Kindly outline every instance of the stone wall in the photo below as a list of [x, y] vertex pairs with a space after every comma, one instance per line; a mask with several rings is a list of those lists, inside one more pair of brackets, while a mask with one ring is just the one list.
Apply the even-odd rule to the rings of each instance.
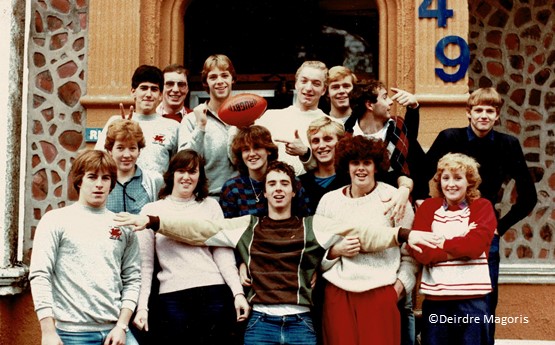
[[[496, 129], [519, 138], [538, 192], [538, 203], [529, 217], [520, 222], [507, 232], [501, 244], [502, 262], [516, 262], [555, 263], [555, 246], [553, 237], [555, 230], [555, 211], [553, 207], [555, 199], [555, 96], [555, 3], [551, 0], [488, 0], [486, 1], [469, 1], [470, 21], [469, 41], [471, 52], [471, 65], [469, 69], [470, 89], [493, 86], [503, 96], [504, 102], [501, 113], [501, 123]], [[505, 189], [502, 212], [506, 212], [514, 198], [514, 183], [509, 183]]]
[[68, 188], [67, 179], [71, 161], [79, 149], [84, 148], [84, 129], [86, 125], [86, 117], [79, 101], [81, 95], [85, 93], [85, 78], [87, 62], [87, 36], [88, 0], [71, 1], [67, 0], [32, 1], [29, 47], [29, 89], [27, 150], [27, 176], [31, 176], [31, 180], [26, 181], [26, 227], [31, 230], [26, 232], [24, 253], [27, 262], [36, 224], [47, 210], [64, 206], [68, 200], [76, 198]]

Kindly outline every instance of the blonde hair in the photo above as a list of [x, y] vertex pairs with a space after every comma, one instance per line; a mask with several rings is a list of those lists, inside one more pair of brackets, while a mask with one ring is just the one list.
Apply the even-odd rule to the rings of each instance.
[[305, 61], [297, 70], [295, 76], [295, 80], [296, 82], [301, 72], [304, 68], [309, 67], [321, 70], [324, 72], [324, 77], [325, 75], [323, 82], [325, 87], [327, 87], [327, 79], [328, 69], [326, 65], [323, 62], [319, 61]]
[[448, 153], [439, 160], [437, 170], [432, 180], [430, 194], [434, 197], [445, 197], [441, 187], [441, 176], [446, 169], [452, 172], [459, 170], [463, 171], [467, 180], [468, 184], [466, 192], [466, 200], [470, 203], [477, 199], [481, 196], [480, 192], [478, 188], [482, 181], [478, 170], [480, 165], [475, 159], [466, 155], [459, 153]]
[[107, 130], [106, 139], [104, 147], [107, 151], [112, 151], [116, 141], [129, 142], [134, 142], [138, 145], [139, 150], [145, 147], [145, 139], [141, 128], [138, 122], [132, 120], [128, 120], [118, 119], [110, 124]]
[[352, 70], [344, 66], [335, 66], [331, 68], [330, 68], [328, 73], [327, 78], [326, 84], [328, 85], [333, 82], [350, 76], [352, 80], [353, 85], [357, 83], [358, 79]]
[[311, 137], [319, 131], [322, 131], [326, 133], [336, 135], [338, 140], [341, 140], [345, 135], [345, 131], [343, 126], [339, 122], [335, 121], [330, 118], [326, 116], [322, 116], [317, 118], [311, 122], [307, 130], [307, 137], [310, 141]]
[[487, 87], [485, 88], [480, 88], [471, 93], [467, 102], [467, 110], [469, 111], [475, 106], [480, 105], [484, 105], [493, 106], [496, 110], [498, 114], [503, 103], [502, 99], [498, 92], [492, 87]]

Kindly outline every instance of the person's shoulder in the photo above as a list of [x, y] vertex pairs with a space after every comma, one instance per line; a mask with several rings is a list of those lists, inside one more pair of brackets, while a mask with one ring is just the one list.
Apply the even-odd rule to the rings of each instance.
[[471, 208], [474, 208], [483, 209], [484, 207], [493, 209], [493, 207], [490, 201], [489, 200], [482, 197], [480, 197], [473, 201], [470, 205]]
[[437, 209], [439, 206], [443, 205], [443, 198], [437, 197], [431, 197], [433, 198], [428, 198], [424, 200], [424, 202], [419, 206], [419, 210], [421, 207], [422, 209], [431, 208]]
[[499, 132], [500, 131], [493, 130], [494, 138], [494, 140], [505, 142], [513, 144], [517, 143], [520, 144], [520, 142], [518, 138], [511, 134]]

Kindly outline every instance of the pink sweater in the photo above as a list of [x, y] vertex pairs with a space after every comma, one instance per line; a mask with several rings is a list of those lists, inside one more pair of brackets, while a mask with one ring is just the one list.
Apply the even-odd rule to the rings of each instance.
[[[151, 288], [154, 258], [155, 253], [162, 268], [157, 277], [160, 282], [160, 294], [183, 290], [197, 287], [226, 284], [230, 287], [234, 296], [243, 291], [239, 278], [234, 255], [232, 249], [219, 247], [213, 248], [192, 246], [172, 240], [162, 234], [156, 234], [150, 229], [138, 232], [142, 263], [141, 266], [142, 282], [138, 305], [138, 310], [147, 308]], [[191, 217], [214, 220], [223, 219], [223, 213], [217, 201], [211, 198], [207, 198], [201, 202], [196, 202], [194, 198], [186, 200], [174, 200], [170, 195], [164, 199], [145, 205], [140, 214], [155, 214], [161, 217]]]

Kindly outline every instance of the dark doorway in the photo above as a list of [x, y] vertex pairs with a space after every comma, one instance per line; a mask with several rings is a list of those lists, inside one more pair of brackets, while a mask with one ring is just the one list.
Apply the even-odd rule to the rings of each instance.
[[282, 107], [277, 103], [287, 102], [292, 93], [296, 69], [306, 60], [321, 60], [328, 66], [343, 65], [353, 69], [360, 78], [378, 77], [378, 12], [374, 1], [314, 0], [193, 0], [185, 12], [185, 64], [191, 71], [191, 90], [202, 90], [200, 83], [200, 72], [205, 59], [211, 54], [222, 53], [230, 57], [238, 74], [238, 78], [235, 90], [275, 90], [275, 99], [268, 99], [270, 107]]

